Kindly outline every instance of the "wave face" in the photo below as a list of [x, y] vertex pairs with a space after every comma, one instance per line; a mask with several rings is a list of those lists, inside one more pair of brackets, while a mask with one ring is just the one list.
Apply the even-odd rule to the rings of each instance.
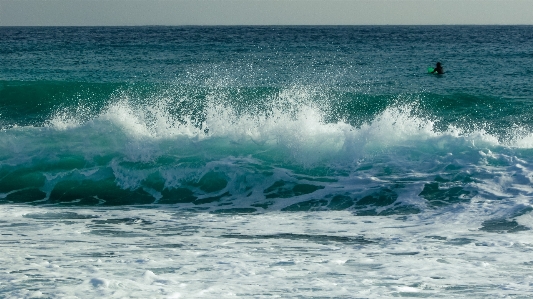
[[[0, 70], [0, 199], [1, 203], [64, 206], [171, 205], [192, 211], [231, 212], [350, 210], [357, 215], [396, 215], [417, 214], [429, 210], [468, 207], [480, 202], [503, 202], [488, 213], [514, 218], [530, 210], [533, 157], [533, 100], [532, 73], [521, 66], [531, 57], [528, 51], [533, 45], [529, 27], [172, 27], [135, 28], [0, 28], [3, 63]], [[444, 62], [446, 74], [440, 77], [423, 72], [438, 59]], [[471, 41], [482, 32], [483, 40]], [[456, 55], [458, 47], [464, 55]]]

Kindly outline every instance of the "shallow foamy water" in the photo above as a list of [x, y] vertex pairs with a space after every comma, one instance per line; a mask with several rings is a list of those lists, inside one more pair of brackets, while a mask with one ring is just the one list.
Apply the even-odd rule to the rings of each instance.
[[531, 215], [524, 215], [513, 221], [492, 221], [474, 216], [475, 212], [431, 214], [403, 216], [355, 216], [347, 211], [297, 212], [275, 212], [260, 214], [227, 214], [193, 213], [165, 208], [71, 209], [5, 205], [0, 208], [1, 222], [0, 294], [5, 298], [84, 298], [88, 297], [133, 298], [297, 297], [376, 298], [403, 296], [433, 298], [526, 298], [533, 289], [533, 237], [521, 223], [530, 223]]

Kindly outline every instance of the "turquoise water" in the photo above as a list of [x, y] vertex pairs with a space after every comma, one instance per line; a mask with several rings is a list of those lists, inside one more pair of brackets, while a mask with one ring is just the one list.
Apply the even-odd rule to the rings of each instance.
[[[303, 27], [0, 27], [0, 201], [5, 228], [16, 244], [24, 239], [12, 223], [45, 227], [60, 225], [54, 243], [73, 238], [63, 226], [67, 220], [78, 232], [93, 231], [79, 241], [103, 242], [99, 247], [116, 249], [111, 240], [125, 237], [102, 229], [115, 225], [142, 225], [148, 231], [158, 230], [162, 219], [182, 215], [209, 233], [209, 238], [279, 242], [308, 242], [350, 248], [342, 265], [361, 254], [355, 247], [385, 250], [402, 248], [411, 253], [440, 240], [443, 254], [456, 254], [456, 246], [476, 246], [474, 252], [498, 236], [496, 243], [531, 263], [525, 256], [531, 245], [529, 233], [533, 188], [533, 70], [533, 26], [413, 26]], [[249, 217], [263, 223], [294, 217], [294, 231], [258, 236], [265, 226], [246, 226], [255, 220], [225, 227], [218, 236], [205, 221], [211, 214], [231, 222], [232, 217]], [[532, 288], [526, 278], [518, 288], [503, 280], [495, 293], [485, 291], [495, 286], [475, 286], [475, 274], [469, 285], [445, 294], [473, 294], [477, 296], [524, 294]], [[86, 275], [78, 282], [104, 296], [134, 295], [102, 291], [120, 287], [123, 269], [113, 268], [115, 279]], [[424, 290], [417, 279], [392, 287], [383, 282], [364, 297], [395, 296]], [[24, 261], [7, 267], [5, 280], [15, 286], [5, 293], [15, 298], [32, 297], [30, 288], [12, 275], [28, 265]], [[430, 232], [395, 230], [402, 240], [421, 235], [408, 244], [389, 240], [378, 231], [403, 226], [394, 221], [428, 226]], [[316, 284], [317, 296], [336, 294], [341, 297], [370, 285], [364, 283], [351, 290], [347, 280], [339, 294]], [[395, 271], [382, 265], [391, 262], [384, 252], [374, 283]], [[314, 233], [310, 218], [339, 228]], [[158, 274], [153, 268], [139, 291], [150, 291]], [[167, 241], [157, 240], [153, 259], [168, 253]], [[41, 293], [53, 297], [49, 291], [64, 283], [59, 280], [43, 284]], [[199, 285], [191, 289], [162, 292], [161, 296], [175, 293], [193, 297]], [[426, 73], [438, 61], [444, 65], [444, 76]], [[507, 260], [493, 274], [500, 277], [510, 274]], [[227, 280], [220, 280], [212, 296], [223, 295], [221, 285], [233, 285]], [[460, 280], [432, 286], [433, 290], [455, 286]], [[293, 293], [313, 297], [311, 290], [294, 288]], [[267, 272], [260, 280], [283, 283]], [[198, 229], [190, 234], [208, 248]], [[277, 267], [298, 267], [289, 259]], [[449, 269], [454, 275], [467, 277], [459, 268]], [[113, 217], [132, 220], [99, 223]], [[63, 261], [68, 268], [79, 255]], [[66, 287], [59, 297], [76, 293]], [[134, 235], [149, 243], [145, 232]], [[466, 262], [447, 258], [455, 266]], [[193, 280], [214, 279], [200, 274]], [[370, 242], [353, 245], [366, 236]], [[522, 248], [504, 247], [523, 242]], [[40, 236], [28, 238], [39, 245]], [[185, 271], [180, 279], [193, 279]], [[93, 239], [94, 233], [108, 241]], [[246, 298], [258, 290], [251, 287]], [[347, 231], [357, 232], [355, 236], [342, 234]]]
[[[532, 59], [531, 27], [177, 27], [73, 28], [2, 28], [0, 84], [2, 150], [0, 190], [4, 202], [64, 205], [109, 205], [162, 203], [215, 209], [213, 202], [247, 210], [294, 209], [293, 204], [305, 200], [305, 208], [332, 209], [332, 198], [350, 198], [341, 208], [354, 209], [363, 197], [391, 194], [386, 204], [401, 203], [403, 190], [429, 190], [430, 186], [450, 185], [460, 189], [465, 201], [481, 191], [470, 183], [478, 180], [479, 167], [491, 163], [505, 171], [514, 163], [505, 159], [522, 159], [529, 165], [532, 127], [532, 73], [527, 66]], [[441, 60], [447, 73], [443, 76], [429, 76], [424, 69]], [[413, 212], [424, 208], [433, 197], [421, 191], [416, 207], [405, 207]], [[361, 185], [355, 190], [352, 181], [371, 176], [380, 177], [379, 184]], [[490, 151], [495, 156], [488, 160], [483, 154]]]

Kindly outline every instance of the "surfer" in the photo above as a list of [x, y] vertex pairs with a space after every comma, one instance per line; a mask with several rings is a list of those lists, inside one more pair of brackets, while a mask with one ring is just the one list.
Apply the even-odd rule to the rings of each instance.
[[437, 61], [436, 66], [433, 71], [432, 73], [444, 74], [444, 72], [442, 66], [440, 62], [438, 62]]

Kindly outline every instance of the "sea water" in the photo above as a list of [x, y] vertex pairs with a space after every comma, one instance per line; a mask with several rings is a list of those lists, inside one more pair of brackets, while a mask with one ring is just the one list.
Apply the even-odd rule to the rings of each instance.
[[[397, 297], [447, 298], [528, 298], [533, 290], [533, 69], [533, 26], [363, 26], [351, 27], [0, 27], [0, 296], [4, 298], [374, 298]], [[446, 74], [433, 75], [426, 70], [441, 61]]]

